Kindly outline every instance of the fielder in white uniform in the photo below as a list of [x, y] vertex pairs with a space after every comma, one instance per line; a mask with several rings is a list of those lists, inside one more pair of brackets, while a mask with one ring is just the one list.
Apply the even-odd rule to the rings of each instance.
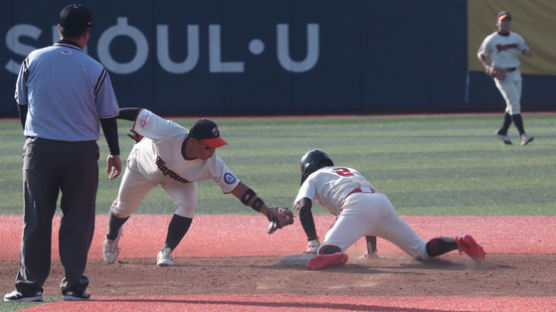
[[[386, 195], [377, 192], [376, 188], [355, 169], [342, 166], [335, 166], [330, 157], [324, 152], [320, 150], [310, 150], [301, 159], [302, 183], [294, 202], [294, 208], [299, 210], [299, 218], [309, 241], [306, 252], [318, 254], [308, 262], [307, 267], [315, 270], [329, 268], [345, 263], [348, 259], [344, 251], [362, 237], [369, 236], [381, 237], [395, 244], [411, 256], [417, 259], [423, 260], [433, 257], [458, 249], [477, 261], [484, 260], [485, 254], [481, 246], [469, 235], [454, 237], [438, 237], [425, 242], [397, 213]], [[323, 242], [319, 245], [311, 209], [313, 199], [338, 218], [325, 235]]]
[[198, 120], [189, 131], [172, 121], [163, 119], [147, 109], [127, 108], [120, 110], [119, 118], [135, 121], [131, 130], [135, 135], [136, 142], [127, 160], [127, 166], [121, 182], [118, 195], [110, 208], [109, 228], [103, 248], [104, 258], [107, 263], [114, 263], [119, 253], [118, 242], [120, 238], [122, 225], [137, 208], [146, 195], [153, 187], [160, 185], [173, 199], [175, 206], [174, 214], [169, 225], [165, 244], [157, 256], [157, 265], [162, 266], [173, 265], [172, 249], [175, 249], [190, 227], [197, 205], [197, 181], [212, 179], [219, 185], [224, 194], [230, 193], [255, 210], [265, 215], [272, 221], [272, 207], [268, 207], [253, 191], [241, 182], [215, 153], [215, 149], [227, 144], [220, 136], [217, 125], [212, 121], [206, 119]]
[[497, 131], [496, 136], [506, 144], [512, 144], [510, 138], [507, 133], [508, 129], [513, 121], [520, 134], [521, 144], [525, 145], [530, 142], [535, 138], [527, 134], [524, 129], [521, 113], [520, 98], [521, 100], [522, 79], [519, 67], [520, 66], [519, 53], [532, 58], [532, 54], [523, 37], [516, 33], [510, 31], [512, 17], [507, 11], [503, 11], [498, 14], [497, 25], [498, 30], [485, 38], [480, 47], [477, 56], [479, 60], [485, 68], [487, 73], [499, 72], [494, 77], [495, 84], [506, 102], [506, 106], [504, 120], [502, 127]]

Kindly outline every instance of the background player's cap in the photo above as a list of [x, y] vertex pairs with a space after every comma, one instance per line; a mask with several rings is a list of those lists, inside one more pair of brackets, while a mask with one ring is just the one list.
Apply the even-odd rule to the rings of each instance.
[[76, 32], [80, 32], [85, 30], [88, 28], [93, 28], [93, 19], [91, 11], [80, 4], [71, 4], [61, 9], [59, 16], [60, 20], [59, 21], [59, 25], [70, 31]]
[[507, 11], [502, 11], [498, 13], [498, 15], [497, 19], [499, 22], [507, 18], [510, 20], [512, 19], [511, 14]]
[[220, 137], [219, 131], [217, 125], [213, 121], [206, 119], [201, 119], [196, 121], [189, 131], [190, 136], [197, 139], [201, 139], [204, 143], [213, 148], [217, 148], [227, 144], [227, 142]]

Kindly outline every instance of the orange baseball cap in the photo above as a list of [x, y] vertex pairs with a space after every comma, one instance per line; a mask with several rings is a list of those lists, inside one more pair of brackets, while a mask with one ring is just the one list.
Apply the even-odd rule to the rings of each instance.
[[204, 143], [213, 148], [217, 148], [228, 144], [225, 140], [220, 137], [219, 131], [217, 125], [213, 121], [206, 119], [201, 119], [196, 121], [189, 131], [189, 135], [194, 138], [202, 140]]
[[510, 20], [512, 19], [511, 14], [507, 11], [502, 11], [498, 13], [497, 21], [498, 20], [500, 22], [505, 19], [508, 18]]

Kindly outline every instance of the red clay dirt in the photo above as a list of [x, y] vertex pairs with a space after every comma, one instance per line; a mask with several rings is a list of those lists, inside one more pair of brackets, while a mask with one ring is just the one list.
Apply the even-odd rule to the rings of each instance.
[[[403, 217], [425, 240], [440, 235], [472, 234], [485, 249], [488, 259], [479, 266], [466, 256], [453, 252], [428, 262], [417, 262], [383, 239], [378, 238], [379, 259], [360, 259], [366, 246], [363, 238], [347, 251], [351, 258], [345, 266], [323, 271], [309, 271], [300, 266], [283, 267], [276, 264], [279, 257], [303, 252], [306, 243], [305, 236], [298, 222], [271, 235], [266, 234], [267, 221], [263, 216], [213, 215], [196, 215], [189, 232], [174, 253], [176, 266], [159, 269], [155, 264], [155, 257], [165, 238], [169, 215], [133, 215], [124, 227], [119, 261], [109, 266], [102, 261], [102, 243], [108, 217], [99, 215], [86, 273], [91, 281], [90, 290], [93, 300], [85, 303], [54, 302], [31, 307], [28, 311], [73, 311], [77, 310], [116, 311], [374, 311], [556, 311], [556, 217]], [[22, 220], [21, 216], [2, 216], [0, 220], [0, 255], [1, 289], [11, 292], [16, 272]], [[59, 296], [59, 283], [64, 273], [58, 260], [54, 260], [50, 276], [45, 285], [45, 296]], [[316, 216], [317, 233], [322, 237], [334, 219], [329, 216]], [[53, 235], [53, 259], [58, 259], [57, 231]], [[58, 229], [60, 219], [56, 217], [53, 229]]]

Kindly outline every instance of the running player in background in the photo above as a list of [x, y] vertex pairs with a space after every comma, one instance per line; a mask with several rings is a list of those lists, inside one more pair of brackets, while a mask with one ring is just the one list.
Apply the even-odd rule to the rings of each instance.
[[498, 138], [508, 145], [512, 143], [507, 133], [508, 129], [513, 121], [521, 137], [521, 144], [526, 145], [535, 138], [525, 132], [521, 114], [521, 107], [520, 103], [522, 84], [522, 77], [519, 69], [520, 63], [518, 55], [522, 54], [528, 57], [532, 57], [532, 54], [523, 37], [516, 33], [510, 31], [512, 18], [509, 12], [505, 11], [501, 11], [498, 15], [497, 22], [497, 31], [491, 34], [485, 38], [480, 47], [477, 56], [479, 60], [484, 67], [487, 74], [494, 78], [495, 84], [506, 102], [506, 106], [504, 120], [502, 127], [496, 132]]
[[[458, 249], [468, 255], [476, 261], [483, 261], [486, 254], [481, 246], [469, 235], [453, 237], [437, 237], [426, 242], [398, 215], [387, 196], [376, 191], [375, 187], [354, 169], [341, 166], [335, 166], [330, 157], [324, 152], [320, 150], [310, 150], [301, 159], [301, 186], [294, 202], [294, 208], [298, 210], [301, 223], [309, 241], [308, 249], [312, 249], [314, 244], [317, 244], [316, 255], [307, 264], [308, 269], [315, 270], [330, 268], [347, 262], [348, 257], [344, 252], [360, 238], [366, 236], [374, 236], [381, 237], [393, 243], [416, 259], [425, 260]], [[311, 209], [313, 200], [317, 200], [324, 208], [337, 217], [336, 221], [328, 231], [322, 243], [319, 245]]]
[[226, 194], [231, 193], [244, 204], [265, 215], [271, 222], [268, 232], [269, 234], [278, 228], [293, 223], [293, 213], [288, 209], [271, 206], [267, 207], [261, 198], [257, 196], [253, 190], [244, 184], [227, 168], [225, 164], [215, 153], [215, 149], [228, 143], [220, 137], [217, 125], [212, 121], [205, 119], [198, 120], [189, 131], [176, 123], [162, 118], [148, 110], [137, 108], [125, 108], [120, 110], [118, 118], [134, 121], [133, 130], [136, 142], [127, 160], [127, 167], [123, 176], [118, 195], [111, 207], [109, 217], [109, 228], [103, 248], [104, 258], [107, 263], [115, 263], [119, 253], [118, 242], [120, 238], [122, 225], [136, 209], [149, 191], [158, 184], [173, 198], [175, 206], [174, 214], [169, 224], [165, 244], [157, 255], [157, 266], [169, 266], [174, 264], [172, 253], [190, 227], [197, 205], [197, 186], [195, 182], [212, 178]]

